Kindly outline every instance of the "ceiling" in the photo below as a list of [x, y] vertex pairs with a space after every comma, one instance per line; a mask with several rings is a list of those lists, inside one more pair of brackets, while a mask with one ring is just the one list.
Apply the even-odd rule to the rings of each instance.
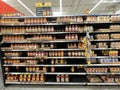
[[[115, 12], [119, 10], [120, 10], [120, 0], [62, 0], [62, 14], [64, 15], [79, 14], [84, 14], [84, 11], [87, 9], [89, 9], [91, 14], [106, 14]], [[52, 2], [52, 8], [53, 12], [60, 12], [60, 1], [58, 0], [2, 0], [18, 10], [19, 11], [23, 13], [27, 16], [32, 16], [36, 14], [36, 10], [35, 5], [36, 2], [42, 2], [40, 1], [47, 2]], [[19, 1], [20, 1], [30, 10], [28, 10], [22, 5], [21, 5]]]

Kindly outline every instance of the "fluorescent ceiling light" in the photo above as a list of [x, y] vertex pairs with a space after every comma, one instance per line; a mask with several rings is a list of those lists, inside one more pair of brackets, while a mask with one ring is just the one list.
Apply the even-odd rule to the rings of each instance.
[[37, 16], [24, 4], [21, 0], [17, 0], [23, 7], [29, 11], [32, 15]]
[[60, 0], [60, 12], [62, 12], [62, 0]]
[[116, 14], [120, 14], [120, 10], [119, 10], [114, 13]]
[[104, 0], [103, 3], [116, 3], [120, 2], [120, 0]]
[[100, 0], [90, 11], [89, 13], [91, 13], [95, 8], [101, 4], [104, 0]]
[[4, 1], [9, 1], [7, 0], [1, 0]]

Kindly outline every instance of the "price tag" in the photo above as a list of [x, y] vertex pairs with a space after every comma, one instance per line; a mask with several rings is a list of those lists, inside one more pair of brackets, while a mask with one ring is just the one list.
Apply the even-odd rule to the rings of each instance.
[[90, 61], [86, 62], [89, 64], [87, 65], [91, 65], [91, 62]]

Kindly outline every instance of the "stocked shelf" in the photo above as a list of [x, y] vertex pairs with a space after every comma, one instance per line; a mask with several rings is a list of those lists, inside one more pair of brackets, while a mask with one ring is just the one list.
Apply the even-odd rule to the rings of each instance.
[[120, 48], [92, 48], [94, 49], [90, 49], [93, 50], [119, 50]]
[[35, 85], [33, 84], [45, 85], [43, 84], [48, 85], [93, 85], [91, 86], [96, 85], [103, 85], [101, 86], [105, 85], [109, 86], [108, 85], [112, 86], [111, 85], [113, 86], [114, 85], [119, 85], [119, 83], [86, 83], [88, 84], [84, 83], [69, 83], [71, 82], [67, 83], [62, 83], [52, 82], [38, 83], [34, 83], [28, 82], [30, 83], [24, 82], [6, 82], [6, 84], [31, 84]]
[[56, 82], [51, 82], [39, 83], [35, 83], [27, 82], [29, 83], [25, 82], [6, 82], [6, 84], [31, 84], [35, 85], [33, 84], [46, 85], [86, 85], [86, 83], [79, 83], [67, 82], [69, 83], [63, 82], [58, 83]]
[[79, 34], [83, 34], [87, 32], [44, 32], [46, 33], [42, 32], [44, 33], [0, 33], [0, 35], [31, 35], [31, 34], [35, 35], [38, 34], [36, 35], [48, 34], [48, 35], [51, 34], [77, 34], [75, 33]]
[[1, 42], [1, 44], [3, 43], [7, 43], [5, 44], [10, 43], [58, 43], [71, 42], [83, 42], [80, 40], [56, 40], [54, 41], [13, 41], [5, 42]]
[[93, 42], [109, 42], [116, 41], [120, 41], [120, 39], [102, 39], [100, 40], [90, 40]]
[[5, 84], [16, 84], [14, 85], [19, 84], [24, 84], [22, 85], [28, 84], [32, 84], [33, 85], [35, 84], [42, 85], [46, 83], [42, 83], [36, 82], [38, 83], [32, 82], [5, 82]]
[[57, 22], [59, 23], [52, 23], [38, 24], [5, 24], [7, 25], [1, 24], [1, 26], [47, 26], [54, 25], [52, 26], [65, 25], [85, 25], [85, 24], [89, 25], [102, 24], [115, 24], [116, 23], [117, 24], [119, 22], [83, 22], [79, 23], [69, 22], [59, 22], [61, 23]]
[[26, 64], [23, 65], [19, 64], [5, 64], [2, 66], [38, 66], [51, 67], [65, 67], [78, 66], [88, 66], [84, 64], [78, 64], [68, 65], [69, 64], [62, 65], [64, 64], [60, 65], [42, 65], [44, 64], [40, 65], [36, 65], [30, 64], [32, 65], [28, 64], [30, 65]]
[[87, 73], [87, 75], [120, 75], [120, 73]]
[[106, 85], [108, 86], [109, 84], [110, 86], [115, 85], [119, 85], [119, 83], [87, 83], [87, 85], [103, 85], [101, 86]]
[[63, 83], [51, 82], [47, 82], [44, 84], [49, 85], [86, 85], [86, 83], [73, 82]]
[[87, 66], [99, 66], [97, 67], [102, 66], [120, 66], [120, 64], [111, 64], [107, 63], [109, 64], [90, 64]]
[[13, 49], [8, 49], [10, 48], [6, 49], [2, 49], [2, 51], [72, 51], [72, 50], [76, 51], [81, 50], [85, 50], [83, 49], [75, 49], [77, 48], [73, 49], [43, 49], [45, 48], [37, 49], [38, 50], [34, 49], [28, 50], [22, 49], [24, 50], [20, 49], [15, 49], [17, 50]]
[[119, 15], [77, 15], [75, 16], [59, 16], [55, 17], [51, 16], [47, 17], [8, 17], [7, 18], [3, 17], [0, 20], [0, 34], [1, 56], [3, 71], [4, 80], [5, 85], [10, 84], [28, 84], [51, 85], [119, 85], [120, 69], [120, 22]]
[[69, 59], [67, 58], [72, 59], [86, 59], [86, 57], [2, 57], [5, 59], [42, 59], [40, 58], [47, 59]]
[[[59, 75], [57, 74], [63, 75], [61, 74], [70, 75], [86, 75], [86, 73], [70, 73], [66, 72], [62, 73], [56, 72], [51, 73], [53, 72], [47, 72], [45, 73], [42, 72], [38, 73], [39, 75], [40, 73], [47, 75]], [[37, 74], [37, 73], [28, 73], [22, 72], [24, 73], [20, 72], [21, 73], [14, 72], [16, 73], [12, 72], [8, 72], [10, 73], [4, 73], [7, 74], [17, 74], [15, 75], [24, 74]]]
[[89, 57], [92, 58], [120, 58], [120, 56], [97, 56], [95, 57]]

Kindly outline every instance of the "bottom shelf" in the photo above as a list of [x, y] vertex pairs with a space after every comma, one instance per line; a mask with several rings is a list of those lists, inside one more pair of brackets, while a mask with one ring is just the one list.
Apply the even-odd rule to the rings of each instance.
[[120, 85], [119, 83], [89, 83], [75, 82], [48, 82], [40, 83], [36, 83], [22, 82], [5, 82], [6, 85], [11, 84], [17, 85], [18, 84], [24, 84], [29, 85], [33, 84], [38, 85], [89, 85], [87, 86], [92, 85], [90, 86], [95, 85], [102, 85], [100, 86], [105, 85], [107, 86], [112, 85], [110, 86], [116, 85]]
[[[46, 78], [45, 82], [50, 82], [63, 83], [70, 83], [70, 82], [75, 83], [85, 83], [89, 81], [87, 79], [86, 76], [82, 75], [69, 75], [69, 82], [61, 82], [56, 82], [56, 75], [46, 75], [47, 78]], [[61, 77], [60, 80], [61, 81]]]
[[73, 82], [50, 82], [40, 83], [36, 83], [24, 82], [5, 82], [5, 84], [29, 84], [27, 85], [31, 84], [29, 85], [34, 84], [35, 84], [38, 85], [36, 84], [41, 85], [86, 85], [86, 83]]
[[86, 83], [74, 82], [45, 82], [46, 85], [86, 85]]

